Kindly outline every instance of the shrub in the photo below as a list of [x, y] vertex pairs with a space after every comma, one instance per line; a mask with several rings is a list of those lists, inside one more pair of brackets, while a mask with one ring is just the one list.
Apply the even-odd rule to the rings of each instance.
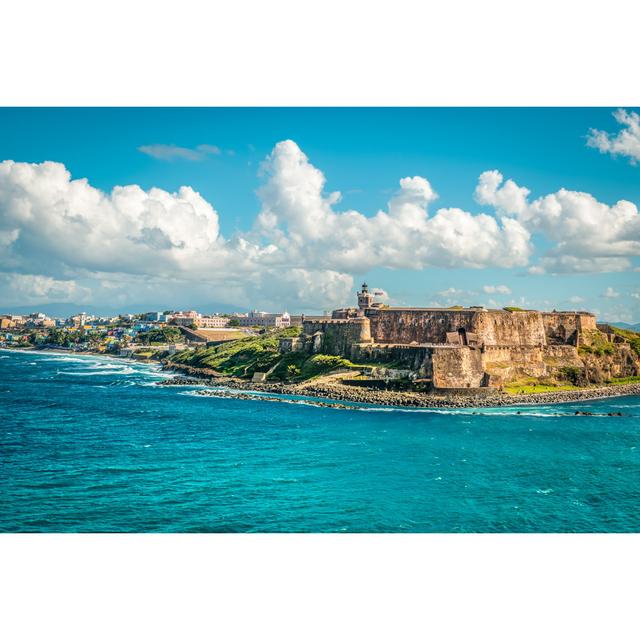
[[615, 334], [623, 338], [628, 341], [633, 351], [635, 352], [637, 356], [640, 356], [640, 333], [635, 332], [630, 330], [621, 329], [616, 327], [612, 327]]
[[559, 369], [560, 375], [565, 379], [576, 385], [579, 381], [583, 370], [577, 367], [567, 366]]

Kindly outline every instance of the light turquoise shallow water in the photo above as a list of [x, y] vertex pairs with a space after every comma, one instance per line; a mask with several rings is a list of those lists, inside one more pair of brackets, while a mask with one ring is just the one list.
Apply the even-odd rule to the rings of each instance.
[[[168, 375], [149, 365], [92, 356], [0, 351], [0, 531], [101, 532], [331, 532], [615, 532], [640, 530], [640, 397], [630, 397], [552, 406], [480, 410], [480, 416], [464, 410], [410, 410], [377, 408], [349, 411], [301, 405], [196, 396], [186, 387], [158, 387], [153, 384]], [[625, 417], [573, 416], [576, 409], [598, 412], [622, 411]]]

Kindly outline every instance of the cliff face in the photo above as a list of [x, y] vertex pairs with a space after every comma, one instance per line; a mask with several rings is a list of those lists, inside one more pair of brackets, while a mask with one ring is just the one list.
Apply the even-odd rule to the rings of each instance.
[[580, 350], [580, 358], [583, 364], [580, 382], [587, 384], [599, 383], [607, 381], [613, 378], [631, 377], [640, 375], [640, 359], [627, 344], [615, 344], [613, 353], [591, 353]]

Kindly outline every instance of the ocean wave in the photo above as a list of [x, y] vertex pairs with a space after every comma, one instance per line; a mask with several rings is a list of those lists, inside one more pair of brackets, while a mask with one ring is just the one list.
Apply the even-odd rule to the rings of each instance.
[[45, 362], [57, 363], [64, 362], [72, 362], [86, 364], [89, 360], [89, 356], [81, 357], [79, 356], [77, 357], [65, 355], [56, 356], [51, 354], [46, 355], [50, 357], [42, 357], [42, 361]]
[[132, 367], [124, 366], [119, 369], [99, 370], [68, 371], [58, 371], [57, 375], [75, 376], [79, 377], [92, 376], [119, 375], [130, 375], [138, 372]]

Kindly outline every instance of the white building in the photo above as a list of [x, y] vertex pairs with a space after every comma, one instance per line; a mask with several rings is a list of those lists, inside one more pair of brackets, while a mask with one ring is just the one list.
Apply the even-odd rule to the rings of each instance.
[[189, 327], [194, 325], [198, 328], [215, 329], [225, 328], [229, 322], [229, 318], [224, 317], [217, 315], [202, 315], [195, 311], [187, 311], [173, 314], [172, 318], [172, 322], [179, 326], [185, 326]]
[[270, 313], [253, 310], [245, 316], [237, 317], [241, 326], [254, 326], [280, 328], [285, 328], [290, 326], [290, 315], [286, 312], [279, 314]]
[[225, 328], [228, 324], [231, 318], [224, 317], [217, 315], [213, 315], [209, 316], [201, 316], [196, 319], [195, 323], [198, 328]]
[[197, 311], [191, 310], [190, 311], [178, 312], [171, 315], [171, 322], [178, 326], [190, 326], [193, 324], [197, 324], [196, 320], [197, 321], [200, 315]]

